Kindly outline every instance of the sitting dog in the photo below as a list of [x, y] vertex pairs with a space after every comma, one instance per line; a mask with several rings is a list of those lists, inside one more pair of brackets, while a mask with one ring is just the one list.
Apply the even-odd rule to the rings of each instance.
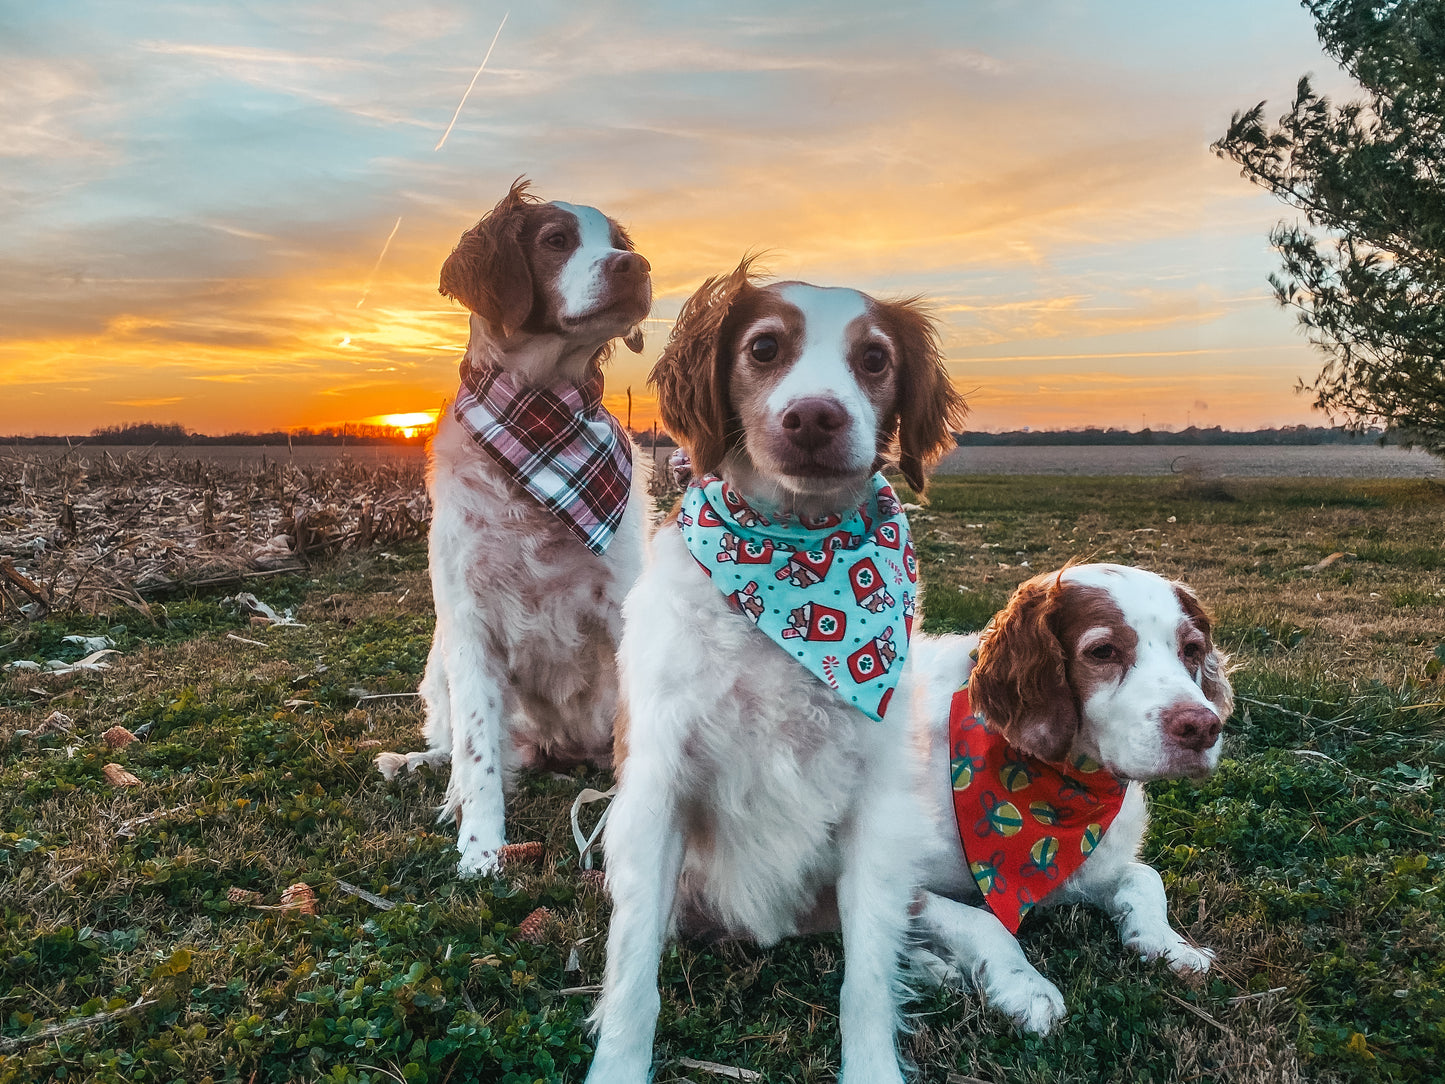
[[900, 469], [915, 491], [924, 488], [924, 465], [956, 443], [951, 433], [964, 409], [946, 374], [931, 323], [913, 302], [880, 302], [851, 289], [825, 289], [795, 281], [756, 286], [746, 259], [732, 274], [708, 280], [687, 302], [652, 376], [665, 425], [689, 450], [693, 478], [676, 512], [654, 535], [649, 564], [625, 603], [619, 662], [628, 714], [618, 722], [619, 784], [603, 837], [613, 906], [590, 1084], [641, 1084], [648, 1076], [660, 1000], [656, 972], [674, 914], [699, 917], [767, 944], [799, 930], [799, 915], [835, 899], [847, 956], [840, 1011], [844, 1082], [901, 1082], [896, 1045], [898, 971], [916, 874], [913, 854], [919, 810], [913, 749], [905, 734], [916, 570], [904, 512], [876, 466], [896, 442]]
[[913, 652], [917, 682], [925, 691], [914, 701], [930, 725], [926, 820], [934, 851], [915, 912], [911, 968], [935, 981], [957, 987], [969, 982], [1026, 1030], [1043, 1034], [1066, 1015], [1061, 992], [1029, 964], [1013, 934], [1030, 908], [1083, 900], [1110, 913], [1126, 946], [1149, 958], [1164, 957], [1178, 973], [1207, 971], [1214, 953], [1190, 944], [1169, 925], [1162, 878], [1136, 857], [1148, 822], [1143, 780], [1208, 775], [1219, 762], [1222, 726], [1234, 701], [1223, 658], [1211, 641], [1211, 623], [1190, 589], [1143, 570], [1110, 564], [1073, 565], [1026, 581], [980, 637], [919, 637]]
[[458, 396], [439, 423], [430, 451], [429, 489], [434, 509], [428, 547], [437, 626], [421, 689], [426, 705], [427, 752], [378, 756], [377, 765], [389, 779], [405, 766], [453, 764], [442, 818], [457, 818], [461, 875], [493, 873], [505, 841], [503, 782], [515, 768], [532, 764], [609, 763], [617, 701], [615, 658], [622, 600], [641, 570], [648, 516], [647, 478], [625, 431], [601, 404], [604, 362], [618, 336], [635, 352], [643, 348], [639, 327], [651, 307], [650, 267], [618, 224], [594, 208], [537, 201], [520, 179], [490, 213], [464, 234], [441, 270], [440, 291], [470, 309], [470, 334]]

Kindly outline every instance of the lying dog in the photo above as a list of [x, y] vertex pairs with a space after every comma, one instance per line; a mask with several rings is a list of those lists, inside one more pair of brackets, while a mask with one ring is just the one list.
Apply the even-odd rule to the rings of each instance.
[[1031, 907], [1083, 901], [1111, 914], [1127, 947], [1150, 958], [1163, 956], [1177, 972], [1206, 972], [1214, 953], [1192, 945], [1169, 925], [1162, 878], [1137, 857], [1148, 819], [1142, 780], [1208, 775], [1219, 762], [1222, 724], [1231, 712], [1233, 696], [1222, 657], [1212, 643], [1210, 621], [1189, 589], [1139, 569], [1097, 563], [1073, 566], [1025, 582], [981, 637], [920, 637], [914, 649], [915, 674], [926, 693], [915, 699], [930, 725], [927, 799], [935, 847], [914, 929], [923, 942], [910, 951], [912, 969], [949, 986], [970, 983], [1026, 1030], [1046, 1034], [1066, 1013], [1061, 993], [1029, 964], [1013, 934]]
[[841, 1003], [842, 1081], [902, 1081], [896, 1050], [897, 977], [916, 872], [912, 851], [919, 812], [909, 743], [898, 720], [908, 718], [908, 644], [917, 585], [906, 518], [876, 469], [880, 455], [895, 443], [909, 485], [922, 490], [924, 464], [954, 444], [952, 429], [963, 403], [948, 381], [931, 324], [912, 302], [882, 303], [856, 291], [790, 283], [756, 286], [746, 261], [730, 275], [710, 280], [688, 300], [653, 375], [664, 422], [689, 450], [695, 475], [673, 520], [658, 528], [648, 567], [627, 600], [619, 659], [630, 718], [618, 732], [619, 785], [604, 835], [613, 906], [591, 1084], [638, 1084], [647, 1079], [659, 1006], [657, 969], [673, 914], [699, 915], [766, 944], [798, 930], [798, 915], [835, 894], [847, 958]]
[[641, 569], [648, 515], [645, 469], [635, 459], [629, 437], [601, 405], [602, 365], [619, 335], [634, 352], [643, 348], [639, 326], [651, 305], [650, 267], [618, 224], [593, 208], [537, 201], [520, 180], [486, 217], [465, 234], [441, 270], [440, 290], [472, 311], [459, 395], [440, 421], [431, 449], [429, 488], [435, 511], [428, 544], [437, 627], [421, 689], [427, 709], [425, 753], [380, 755], [377, 765], [389, 779], [405, 766], [453, 764], [442, 817], [457, 818], [461, 874], [493, 873], [505, 841], [503, 782], [515, 768], [535, 763], [609, 762], [617, 701], [615, 659], [622, 600]]

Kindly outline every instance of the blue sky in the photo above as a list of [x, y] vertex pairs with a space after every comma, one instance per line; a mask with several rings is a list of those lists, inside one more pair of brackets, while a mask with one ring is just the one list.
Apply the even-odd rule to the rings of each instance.
[[[437, 269], [457, 237], [524, 172], [543, 196], [596, 205], [625, 222], [654, 267], [657, 301], [645, 355], [617, 359], [608, 391], [635, 388], [639, 422], [648, 418], [644, 376], [683, 297], [752, 248], [766, 248], [777, 274], [885, 294], [923, 294], [936, 305], [953, 373], [972, 397], [977, 427], [1292, 423], [1320, 419], [1292, 389], [1320, 360], [1269, 296], [1268, 228], [1287, 211], [1207, 151], [1234, 111], [1266, 98], [1280, 113], [1301, 73], [1346, 96], [1349, 86], [1319, 48], [1306, 12], [1289, 0], [1208, 3], [986, 2], [965, 4], [257, 3], [20, 4], [0, 14], [0, 432], [69, 431], [133, 420], [177, 421], [205, 431], [322, 424], [435, 407], [452, 390], [467, 320], [435, 290]], [[442, 148], [435, 148], [505, 15], [495, 49]]]

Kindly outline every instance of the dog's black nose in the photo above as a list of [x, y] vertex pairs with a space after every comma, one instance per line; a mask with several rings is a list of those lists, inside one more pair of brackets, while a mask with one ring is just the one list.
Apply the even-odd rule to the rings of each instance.
[[1163, 730], [1170, 740], [1182, 748], [1196, 752], [1203, 752], [1211, 748], [1219, 738], [1222, 726], [1217, 714], [1209, 708], [1199, 705], [1175, 705], [1166, 710], [1163, 717]]
[[623, 251], [609, 257], [607, 263], [607, 271], [612, 274], [623, 276], [636, 276], [650, 273], [650, 264], [640, 253]]
[[790, 442], [800, 449], [809, 450], [817, 449], [830, 441], [848, 423], [848, 415], [840, 403], [830, 398], [813, 397], [798, 400], [791, 404], [782, 417], [782, 427]]

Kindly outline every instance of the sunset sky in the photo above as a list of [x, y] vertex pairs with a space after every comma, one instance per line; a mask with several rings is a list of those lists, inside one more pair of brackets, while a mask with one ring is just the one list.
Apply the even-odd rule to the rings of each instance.
[[[775, 274], [886, 295], [924, 294], [940, 317], [952, 373], [971, 399], [973, 428], [1323, 424], [1293, 385], [1321, 364], [1265, 282], [1277, 263], [1266, 233], [1288, 211], [1207, 150], [1237, 110], [1269, 98], [1271, 116], [1283, 111], [1301, 74], [1346, 97], [1349, 84], [1319, 48], [1309, 17], [1294, 0], [872, 2], [315, 3], [254, 0], [244, 3], [25, 3], [0, 8], [0, 434], [76, 433], [128, 421], [177, 422], [204, 432], [325, 425], [437, 407], [454, 389], [467, 315], [436, 292], [437, 270], [456, 239], [524, 172], [542, 196], [596, 205], [624, 222], [653, 267], [656, 302], [644, 355], [617, 354], [607, 385], [615, 410], [631, 384], [638, 428], [653, 420], [644, 378], [683, 299], [705, 276], [731, 268], [747, 248], [767, 248]], [[443, 145], [436, 149], [495, 34], [496, 45]]]

